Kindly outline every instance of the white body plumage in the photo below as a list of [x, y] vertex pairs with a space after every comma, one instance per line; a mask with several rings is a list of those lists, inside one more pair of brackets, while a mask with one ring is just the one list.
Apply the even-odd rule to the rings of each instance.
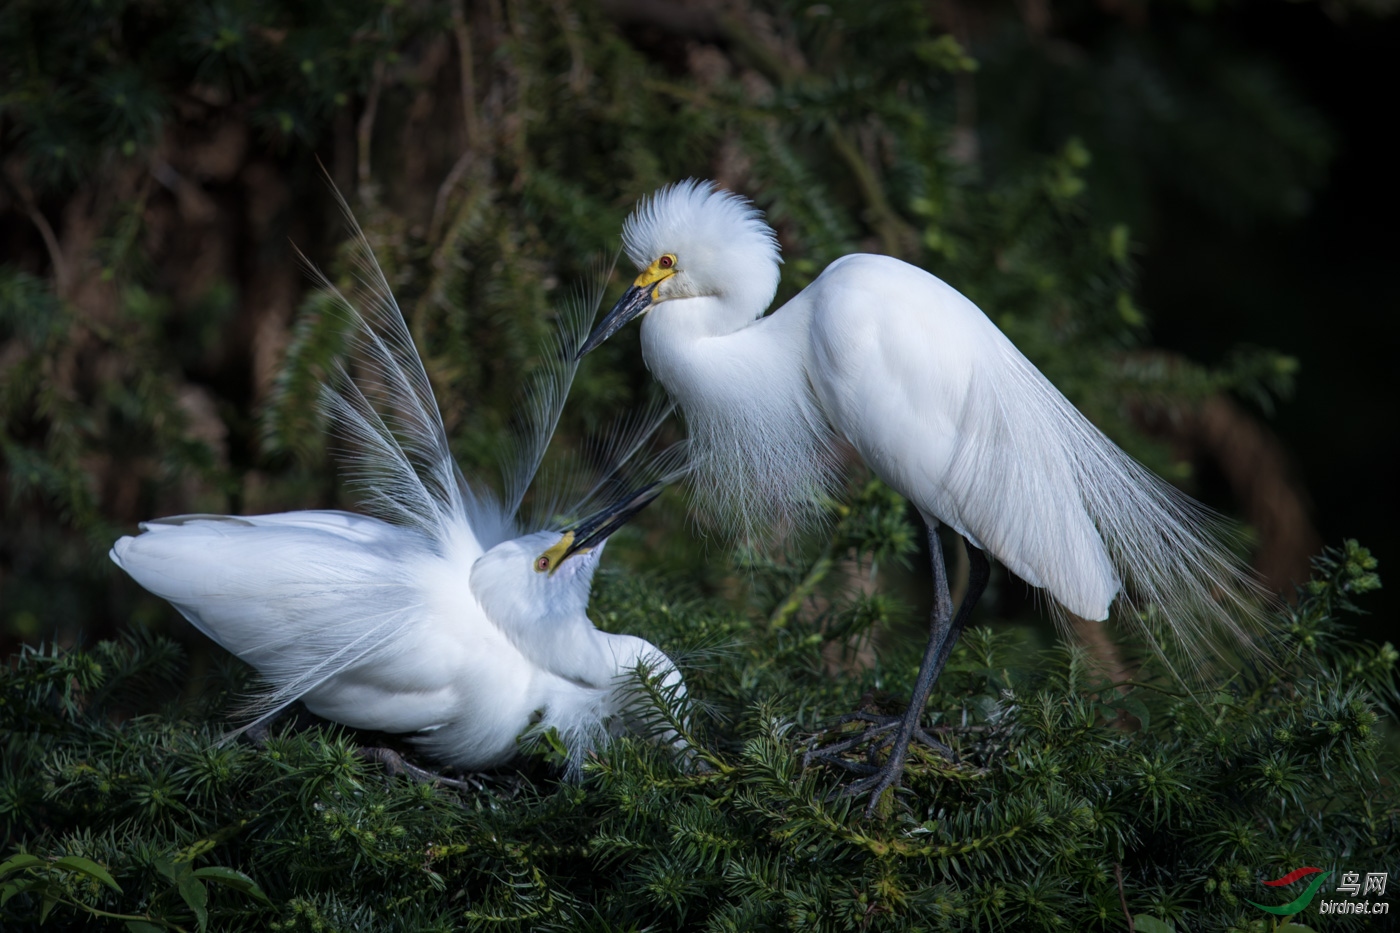
[[[560, 364], [535, 379], [526, 414], [532, 428], [504, 503], [467, 485], [451, 456], [431, 387], [395, 301], [361, 234], [362, 309], [334, 292], [353, 329], [359, 364], [353, 379], [346, 371], [326, 394], [326, 407], [352, 444], [347, 464], [367, 506], [388, 520], [333, 510], [247, 517], [196, 515], [146, 522], [140, 535], [117, 540], [110, 557], [142, 586], [173, 604], [195, 627], [258, 670], [268, 687], [248, 711], [264, 717], [298, 699], [319, 716], [357, 728], [407, 734], [437, 760], [467, 770], [498, 766], [516, 755], [518, 737], [532, 727], [558, 730], [576, 767], [587, 752], [626, 724], [631, 675], [641, 666], [681, 693], [680, 675], [663, 652], [641, 638], [598, 631], [586, 614], [592, 579], [608, 535], [654, 497], [658, 483], [630, 499], [614, 499], [593, 515], [567, 528], [517, 536], [516, 513], [556, 422], [575, 368], [572, 359], [583, 332], [561, 336]], [[639, 421], [617, 441], [617, 466], [629, 458], [660, 421]]]
[[564, 561], [552, 578], [535, 573], [531, 562], [559, 541], [559, 532], [543, 532], [508, 541], [484, 553], [464, 523], [444, 551], [416, 530], [346, 512], [309, 511], [249, 517], [194, 516], [147, 522], [138, 536], [119, 539], [111, 558], [146, 589], [170, 602], [199, 630], [256, 669], [274, 689], [275, 707], [299, 698], [312, 713], [355, 728], [410, 735], [431, 757], [469, 771], [503, 764], [517, 754], [517, 738], [531, 726], [557, 729], [576, 761], [621, 725], [628, 699], [628, 676], [638, 667], [675, 673], [662, 651], [641, 638], [598, 631], [586, 615], [590, 584], [602, 547]]
[[643, 358], [687, 417], [698, 498], [721, 520], [749, 533], [773, 518], [810, 515], [813, 491], [830, 487], [834, 474], [833, 441], [854, 447], [872, 470], [915, 504], [931, 527], [943, 521], [1076, 615], [1104, 620], [1117, 595], [1164, 611], [1125, 614], [1164, 622], [1187, 652], [1201, 654], [1221, 634], [1229, 641], [1249, 642], [1233, 610], [1249, 615], [1258, 588], [1221, 541], [1225, 526], [1212, 513], [1164, 483], [1127, 456], [1080, 414], [975, 305], [950, 286], [921, 269], [889, 257], [857, 254], [840, 258], [786, 305], [764, 317], [777, 288], [779, 256], [775, 235], [749, 201], [705, 183], [685, 182], [665, 188], [640, 204], [624, 226], [624, 249], [642, 273], [584, 345], [585, 353], [641, 313]]

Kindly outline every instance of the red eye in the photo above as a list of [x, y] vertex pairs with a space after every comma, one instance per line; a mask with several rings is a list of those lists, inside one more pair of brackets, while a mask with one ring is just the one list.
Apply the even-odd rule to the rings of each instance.
[[543, 572], [549, 569], [550, 565], [550, 561], [548, 557], [542, 556], [535, 561], [535, 569], [539, 572]]
[[658, 260], [658, 264], [661, 268], [666, 269], [673, 267], [675, 261], [673, 257], [668, 255], [662, 257]]

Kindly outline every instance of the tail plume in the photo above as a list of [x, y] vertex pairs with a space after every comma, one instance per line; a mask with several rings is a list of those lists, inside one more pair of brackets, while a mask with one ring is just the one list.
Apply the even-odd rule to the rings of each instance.
[[1259, 657], [1261, 638], [1266, 637], [1266, 609], [1276, 601], [1238, 555], [1242, 544], [1239, 526], [1160, 479], [1113, 443], [1081, 413], [1018, 351], [1009, 354], [1021, 398], [1033, 398], [1042, 425], [1056, 436], [1068, 458], [1084, 508], [1098, 530], [1108, 556], [1123, 585], [1117, 601], [1118, 619], [1144, 636], [1154, 651], [1175, 670], [1184, 664], [1190, 672], [1208, 671], [1214, 658], [1225, 656]]

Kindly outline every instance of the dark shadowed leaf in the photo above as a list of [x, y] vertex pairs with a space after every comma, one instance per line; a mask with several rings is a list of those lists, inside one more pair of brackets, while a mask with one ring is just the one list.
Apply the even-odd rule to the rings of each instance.
[[76, 856], [66, 856], [57, 860], [54, 864], [57, 867], [84, 874], [96, 879], [119, 893], [123, 891], [105, 867], [87, 858]]
[[242, 892], [265, 904], [272, 904], [265, 894], [261, 889], [248, 875], [233, 869], [221, 866], [211, 866], [196, 870], [193, 875], [198, 878], [215, 882]]

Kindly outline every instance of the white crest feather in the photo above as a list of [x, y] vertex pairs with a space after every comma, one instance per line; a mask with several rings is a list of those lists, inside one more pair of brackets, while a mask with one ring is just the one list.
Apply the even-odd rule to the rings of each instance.
[[781, 263], [778, 241], [773, 229], [764, 221], [762, 212], [747, 198], [719, 188], [714, 182], [689, 179], [662, 188], [641, 202], [625, 222], [622, 235], [624, 251], [640, 271], [664, 252], [680, 253], [682, 262], [703, 261], [703, 255], [713, 252], [717, 243], [756, 253], [771, 263]]

